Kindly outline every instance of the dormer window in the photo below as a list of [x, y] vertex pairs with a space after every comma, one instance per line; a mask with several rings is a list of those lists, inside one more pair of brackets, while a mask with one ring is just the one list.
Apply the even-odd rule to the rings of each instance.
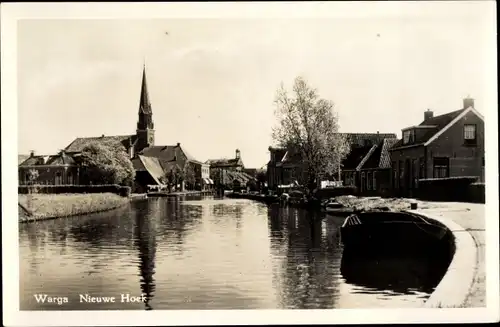
[[416, 130], [413, 129], [409, 130], [403, 131], [403, 144], [411, 144], [415, 142], [415, 131]]

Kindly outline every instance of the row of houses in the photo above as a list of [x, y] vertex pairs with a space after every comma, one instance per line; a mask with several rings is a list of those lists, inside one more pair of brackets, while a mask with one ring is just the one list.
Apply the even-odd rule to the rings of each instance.
[[[153, 114], [146, 81], [146, 71], [144, 66], [142, 78], [137, 126], [135, 134], [128, 135], [88, 137], [78, 137], [56, 155], [36, 155], [33, 150], [29, 156], [19, 156], [18, 171], [20, 185], [32, 183], [53, 185], [88, 184], [81, 172], [80, 157], [85, 147], [93, 143], [103, 143], [117, 142], [122, 144], [133, 165], [136, 175], [134, 186], [135, 192], [143, 192], [151, 185], [161, 186], [166, 184], [165, 178], [170, 171], [186, 171], [188, 167], [193, 175], [191, 185], [187, 185], [190, 189], [205, 190], [210, 190], [215, 187], [229, 188], [246, 186], [250, 181], [255, 180], [254, 176], [244, 167], [240, 151], [236, 150], [234, 159], [220, 159], [203, 162], [197, 160], [179, 143], [172, 145], [156, 145]], [[31, 180], [33, 169], [39, 172], [35, 182]], [[181, 188], [187, 186], [182, 182]]]
[[[435, 116], [432, 110], [426, 110], [420, 123], [402, 129], [402, 138], [398, 139], [396, 134], [372, 133], [344, 133], [350, 145], [350, 151], [341, 164], [337, 177], [345, 185], [356, 186], [359, 192], [366, 195], [382, 195], [413, 196], [418, 190], [418, 181], [422, 179], [473, 176], [479, 181], [484, 182], [484, 118], [475, 108], [473, 99], [465, 98], [461, 109]], [[288, 149], [269, 147], [270, 159], [268, 163], [268, 185], [275, 190], [281, 185], [288, 185], [294, 182], [302, 171], [302, 162], [300, 155]]]

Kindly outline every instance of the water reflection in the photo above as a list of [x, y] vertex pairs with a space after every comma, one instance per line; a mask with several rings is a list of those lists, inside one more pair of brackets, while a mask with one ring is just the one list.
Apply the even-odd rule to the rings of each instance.
[[153, 308], [150, 304], [154, 294], [155, 288], [154, 273], [155, 275], [155, 265], [156, 243], [157, 228], [156, 223], [157, 215], [160, 211], [158, 209], [159, 201], [154, 201], [145, 202], [140, 204], [135, 212], [135, 246], [137, 247], [139, 255], [139, 261], [140, 283], [142, 294], [144, 294], [146, 299], [145, 304], [146, 310], [150, 310]]
[[268, 213], [269, 217], [268, 221], [271, 241], [271, 252], [277, 257], [282, 257], [278, 266], [282, 269], [274, 269], [274, 286], [278, 291], [279, 303], [282, 308], [295, 308], [299, 309], [316, 308], [335, 308], [339, 270], [339, 263], [340, 255], [335, 253], [334, 248], [330, 247], [326, 237], [332, 233], [327, 229], [333, 228], [331, 223], [323, 225], [317, 213], [313, 214], [298, 209], [275, 206], [270, 206]]
[[[408, 260], [367, 262], [343, 258], [339, 232], [343, 219], [329, 216], [325, 217], [300, 210], [242, 200], [193, 197], [179, 198], [153, 198], [132, 202], [129, 206], [110, 212], [79, 217], [20, 224], [20, 309], [25, 310], [89, 310], [118, 309], [122, 310], [185, 309], [302, 309], [313, 308], [320, 309], [345, 307], [347, 302], [359, 307], [384, 307], [388, 301], [399, 306], [397, 296], [389, 295], [386, 301], [380, 301], [380, 295], [388, 292], [419, 293], [405, 298], [411, 305], [420, 306], [418, 297], [433, 290], [438, 274], [437, 261]], [[78, 295], [86, 293], [96, 296], [118, 296], [122, 293], [145, 294], [146, 303], [112, 303], [98, 306], [78, 302]], [[63, 306], [36, 303], [32, 298], [37, 292], [70, 297], [70, 303]]]
[[[430, 293], [433, 291], [446, 272], [451, 259], [451, 253], [441, 253], [437, 255], [430, 254], [417, 256], [392, 256], [387, 254], [383, 256], [373, 257], [365, 257], [361, 258], [349, 253], [344, 252], [342, 259], [341, 272], [347, 283], [363, 287], [358, 291], [361, 293], [367, 293], [383, 291], [389, 291], [398, 294], [407, 294]], [[436, 249], [436, 253], [440, 252], [440, 249]]]

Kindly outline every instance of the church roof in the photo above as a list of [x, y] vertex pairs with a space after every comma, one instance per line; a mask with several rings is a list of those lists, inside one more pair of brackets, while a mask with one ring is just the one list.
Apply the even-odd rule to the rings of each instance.
[[145, 70], [145, 66], [144, 65], [143, 71], [140, 100], [139, 109], [140, 113], [141, 111], [146, 114], [150, 114], [152, 113], [148, 90], [147, 87], [146, 74]]
[[96, 142], [101, 143], [108, 143], [114, 141], [121, 143], [127, 149], [136, 142], [136, 135], [127, 135], [109, 136], [105, 136], [103, 135], [99, 137], [81, 137], [77, 138], [65, 148], [65, 151], [71, 153], [82, 152], [85, 147], [90, 144]]

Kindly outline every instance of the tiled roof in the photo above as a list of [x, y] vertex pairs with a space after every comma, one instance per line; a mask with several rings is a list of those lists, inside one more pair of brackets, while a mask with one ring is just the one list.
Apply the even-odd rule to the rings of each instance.
[[[424, 120], [419, 126], [437, 126], [433, 128], [426, 128], [424, 133], [417, 133], [417, 138], [413, 143], [407, 145], [415, 145], [422, 144], [429, 140], [433, 136], [450, 123], [454, 119], [467, 109], [458, 110]], [[407, 146], [403, 145], [403, 141], [401, 138], [392, 148], [394, 149], [400, 147]]]
[[[268, 163], [268, 165], [273, 165], [277, 162], [280, 162], [286, 154], [287, 150], [283, 148], [279, 148], [269, 147], [268, 149], [269, 151], [274, 153], [274, 157], [275, 161], [270, 160]], [[272, 156], [271, 157], [272, 159]]]
[[379, 164], [379, 168], [391, 168], [391, 159], [389, 149], [393, 147], [399, 140], [397, 139], [385, 139], [383, 143], [382, 149], [381, 152]]
[[236, 158], [232, 159], [210, 159], [205, 162], [206, 163], [210, 165], [212, 167], [230, 167], [243, 166], [243, 164], [241, 158], [238, 159]]
[[81, 152], [88, 145], [95, 142], [120, 142], [127, 150], [130, 146], [131, 141], [133, 145], [136, 141], [136, 135], [121, 135], [117, 136], [109, 136], [91, 137], [87, 137], [77, 138], [70, 144], [65, 148], [65, 152]]
[[385, 139], [377, 145], [373, 152], [367, 157], [365, 163], [359, 168], [361, 169], [374, 168], [378, 168], [382, 169], [391, 167], [391, 162], [389, 152], [388, 150], [398, 141], [398, 139], [388, 138], [390, 139]]
[[139, 155], [138, 157], [142, 163], [142, 164], [147, 172], [148, 171], [151, 176], [155, 181], [159, 186], [161, 184], [160, 179], [165, 175], [164, 170], [158, 158], [151, 157], [147, 157]]
[[178, 158], [182, 152], [187, 159], [188, 160], [196, 163], [200, 163], [183, 148], [181, 146], [173, 145], [169, 145], [165, 146], [152, 146], [144, 149], [139, 153], [144, 156], [160, 158], [163, 161], [173, 161], [176, 157]]
[[57, 153], [59, 154], [46, 156], [42, 155], [30, 156], [18, 166], [24, 166], [45, 165], [71, 165], [75, 164], [75, 160], [71, 155], [64, 153]]
[[397, 138], [396, 133], [340, 133], [346, 136], [352, 146], [359, 146], [372, 145], [377, 144], [387, 138]]
[[31, 156], [29, 155], [23, 155], [19, 154], [18, 157], [18, 165], [19, 165], [29, 158]]
[[46, 164], [49, 165], [70, 165], [75, 164], [75, 160], [69, 155], [65, 153], [59, 153], [58, 155], [50, 156]]
[[349, 153], [344, 159], [342, 162], [342, 166], [344, 170], [355, 170], [358, 166], [359, 164], [372, 148], [372, 145], [368, 145], [370, 146], [353, 147]]

